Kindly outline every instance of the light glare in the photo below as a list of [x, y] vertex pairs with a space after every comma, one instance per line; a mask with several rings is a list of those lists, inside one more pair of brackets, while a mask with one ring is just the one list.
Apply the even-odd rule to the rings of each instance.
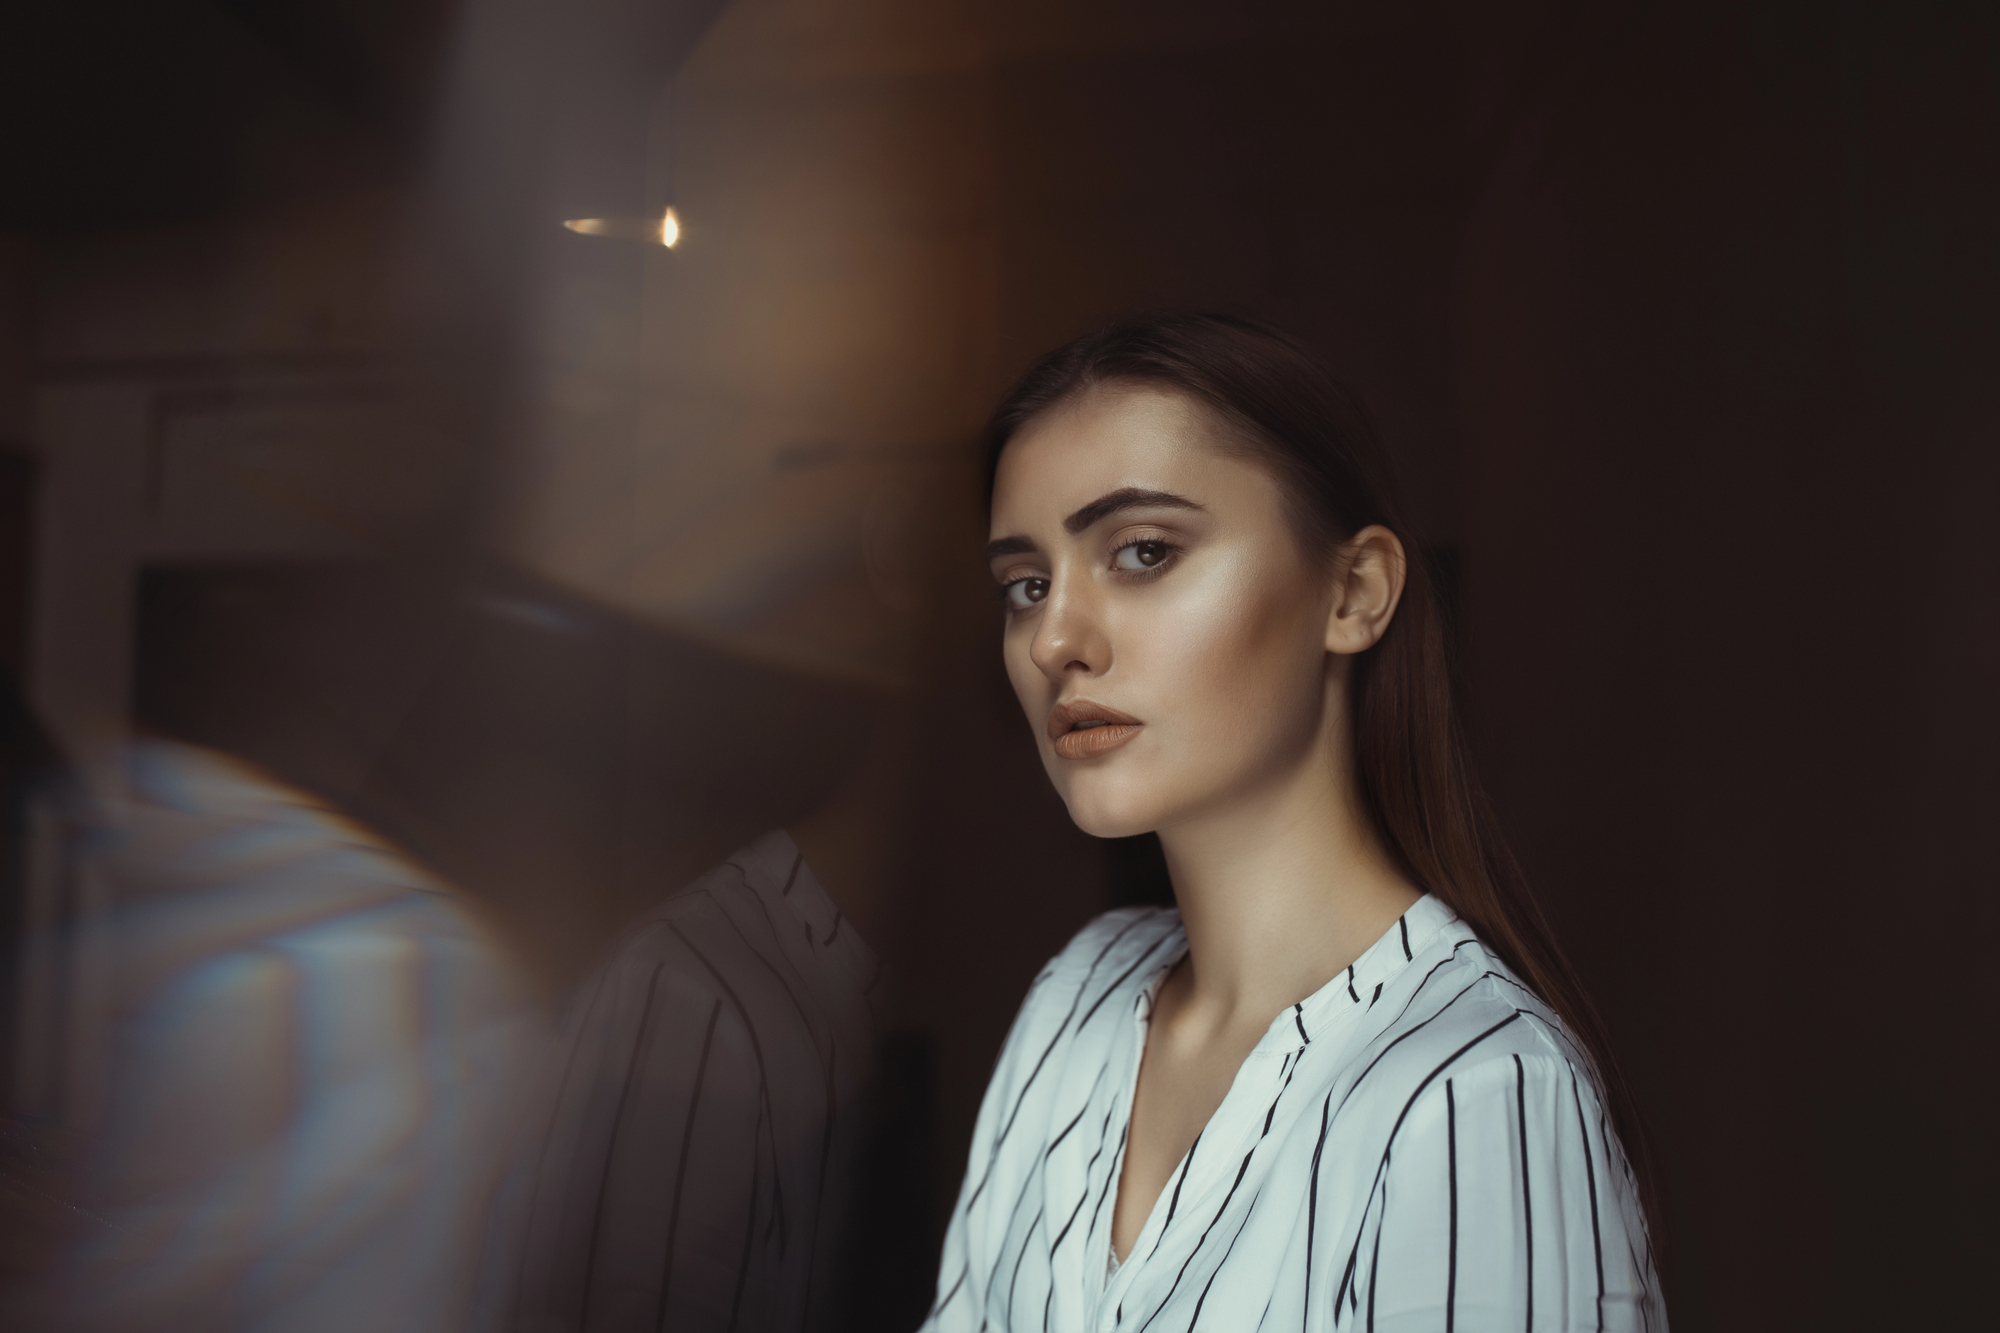
[[670, 207], [659, 217], [637, 217], [582, 218], [565, 220], [562, 226], [579, 234], [650, 243], [672, 248], [677, 244], [681, 233], [681, 225], [675, 210]]

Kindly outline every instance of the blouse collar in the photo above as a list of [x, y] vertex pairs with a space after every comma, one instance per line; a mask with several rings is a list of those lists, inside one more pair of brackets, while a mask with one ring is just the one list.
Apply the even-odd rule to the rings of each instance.
[[1379, 939], [1321, 989], [1278, 1014], [1255, 1049], [1260, 1052], [1283, 1053], [1302, 1049], [1337, 1022], [1374, 1005], [1384, 988], [1428, 946], [1438, 933], [1457, 919], [1454, 913], [1433, 895], [1425, 893]]
[[775, 829], [731, 856], [728, 863], [741, 872], [746, 885], [770, 906], [778, 906], [802, 923], [801, 936], [813, 952], [845, 971], [863, 988], [873, 981], [880, 964], [875, 954], [836, 906], [787, 832]]
[[[1321, 989], [1277, 1014], [1253, 1051], [1280, 1054], [1300, 1050], [1336, 1022], [1372, 1006], [1388, 983], [1447, 926], [1459, 918], [1432, 894], [1425, 893], [1379, 939]], [[1139, 994], [1136, 1005], [1140, 1018], [1149, 1020], [1161, 986], [1188, 949], [1184, 930], [1176, 925], [1176, 939]]]

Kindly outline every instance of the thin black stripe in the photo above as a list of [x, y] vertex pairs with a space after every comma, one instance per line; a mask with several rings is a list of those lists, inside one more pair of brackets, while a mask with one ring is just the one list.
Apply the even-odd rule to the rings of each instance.
[[[1200, 1316], [1206, 1297], [1233, 1251], [1234, 1246], [1241, 1236], [1254, 1212], [1254, 1198], [1251, 1209], [1246, 1209], [1246, 1214], [1216, 1267], [1212, 1272], [1198, 1299], [1188, 1327], [1188, 1333], [1193, 1333]], [[1270, 1304], [1267, 1298], [1266, 1314]]]
[[[1205, 1127], [1191, 1145], [1184, 1159], [1179, 1178], [1176, 1182], [1174, 1192], [1170, 1199], [1169, 1211], [1157, 1236], [1153, 1253], [1156, 1254], [1163, 1243], [1177, 1210], [1180, 1195], [1202, 1137], [1205, 1132]], [[1115, 1209], [1114, 1211], [1114, 1231], [1115, 1229]]]
[[1355, 969], [1351, 963], [1347, 969], [1348, 987], [1351, 999], [1358, 1004], [1360, 998], [1355, 988]]
[[803, 854], [798, 853], [787, 879], [781, 891], [781, 897], [787, 897], [793, 888], [803, 865]]
[[1044, 1153], [1045, 1160], [1052, 1155], [1054, 1151], [1075, 1127], [1089, 1108], [1087, 1103], [1077, 1114], [1050, 1143]]
[[[774, 1231], [779, 1235], [779, 1253], [782, 1258], [788, 1247], [789, 1237], [784, 1196], [782, 1190], [782, 1174], [776, 1167], [775, 1132], [768, 1127], [766, 1133], [774, 1164], [774, 1191], [772, 1215], [765, 1229], [764, 1239], [767, 1244]], [[768, 1125], [773, 1121], [768, 1096], [760, 1090], [760, 1095], [763, 1099], [759, 1117]]]
[[[668, 930], [700, 963], [721, 990], [742, 1022], [758, 1068], [760, 1104], [767, 1107], [770, 1082], [755, 1025], [737, 994], [713, 963], [675, 923], [669, 922]], [[781, 1173], [774, 1172], [773, 1182], [774, 1196], [773, 1226], [781, 1226], [785, 1211]], [[777, 1155], [773, 1118], [765, 1117], [767, 1139], [774, 1161]], [[782, 1255], [788, 1241], [788, 1229], [780, 1228], [780, 1250]]]
[[[1007, 1216], [1006, 1224], [1000, 1233], [1001, 1239], [998, 1247], [998, 1257], [988, 1281], [987, 1288], [989, 1298], [997, 1282], [999, 1268], [1005, 1264], [1004, 1250], [1007, 1236], [1011, 1234], [1014, 1222], [1035, 1185], [1042, 1182], [1039, 1173], [1031, 1171], [1026, 1173], [1024, 1181], [1015, 1203]], [[1037, 1220], [1043, 1215], [1038, 1211]], [[1035, 1224], [1031, 1223], [1030, 1235]]]
[[[710, 900], [718, 914], [729, 927], [752, 957], [775, 979], [798, 1015], [802, 1026], [812, 1041], [817, 1055], [819, 1032], [815, 1027], [808, 1006], [802, 1001], [784, 972], [751, 940], [741, 924], [722, 902], [711, 895]], [[746, 1025], [754, 1028], [748, 1009], [738, 1002], [736, 1008], [743, 1014]], [[673, 932], [693, 949], [693, 942], [674, 925]], [[809, 925], [806, 929], [807, 943], [812, 943]], [[720, 978], [720, 972], [711, 965], [709, 970]], [[827, 1105], [830, 1114], [833, 1101], [829, 1098]], [[754, 901], [758, 896], [753, 891], [751, 895]]]
[[1052, 1241], [1049, 1253], [1051, 1262], [1072, 1228], [1076, 1219], [1080, 1214], [1082, 1206], [1088, 1199], [1089, 1192], [1087, 1187], [1073, 1208], [1063, 1227]]
[[1236, 1190], [1240, 1186], [1255, 1152], [1255, 1147], [1245, 1155], [1238, 1172], [1222, 1204], [1199, 1238], [1194, 1249], [1183, 1263], [1173, 1283], [1154, 1311], [1140, 1327], [1137, 1333], [1143, 1333], [1166, 1307], [1177, 1289], [1188, 1268], [1199, 1255], [1210, 1233], [1225, 1214]]
[[1013, 1321], [1013, 1308], [1015, 1291], [1017, 1287], [1020, 1271], [1034, 1234], [1044, 1224], [1046, 1214], [1038, 1211], [1024, 1237], [1010, 1280], [1007, 1307], [1007, 1323], [1011, 1328]]
[[751, 1152], [753, 1173], [750, 1193], [751, 1205], [746, 1211], [746, 1227], [738, 1274], [735, 1285], [728, 1328], [733, 1331], [738, 1325], [742, 1298], [752, 1258], [756, 1216], [756, 1201], [760, 1192], [762, 1156], [756, 1150], [757, 1129], [761, 1128], [764, 1111], [761, 1105], [758, 1112], [758, 1125], [753, 1127]]
[[[555, 1139], [551, 1133], [544, 1141], [536, 1159], [537, 1165], [529, 1200], [527, 1215], [531, 1218], [539, 1214], [550, 1147]], [[560, 1112], [560, 1108], [572, 1083], [581, 1042], [572, 1042], [565, 1054], [563, 1072], [557, 1087], [556, 1111], [551, 1113], [551, 1119]], [[607, 984], [608, 973], [599, 978], [583, 1008], [586, 1019], [597, 1012], [598, 1002]], [[525, 1278], [518, 1272], [514, 1285], [517, 1301], [524, 1311], [528, 1304], [525, 1294]]]
[[827, 1175], [833, 1154], [837, 1097], [836, 1079], [837, 1045], [829, 1034], [825, 1071], [826, 1089], [826, 1111], [817, 1192], [812, 1217], [813, 1224], [805, 1267], [806, 1279], [805, 1291], [806, 1307], [810, 1308], [812, 1282], [816, 1265], [813, 1260], [817, 1253], [817, 1240], [821, 1222], [827, 1211]]
[[1516, 1054], [1513, 1058], [1517, 1071], [1517, 1109], [1522, 1158], [1522, 1180], [1525, 1235], [1525, 1249], [1527, 1280], [1525, 1297], [1527, 1333], [1533, 1333], [1533, 1231], [1526, 1115], [1525, 1110], [1525, 1070], [1520, 1055]]
[[[1414, 1036], [1446, 1013], [1460, 1000], [1477, 988], [1480, 979], [1476, 979], [1439, 1007], [1437, 1011], [1399, 1035], [1388, 1043], [1363, 1070], [1342, 1096], [1342, 1111], [1358, 1090], [1361, 1084], [1373, 1071], [1398, 1045]], [[1483, 1041], [1494, 1032], [1523, 1016], [1520, 1010], [1515, 1010], [1508, 1017], [1473, 1039], [1432, 1070], [1419, 1085], [1399, 1115], [1390, 1135], [1390, 1145], [1417, 1097], [1440, 1072], [1473, 1046]], [[1360, 1236], [1357, 1231], [1355, 1244], [1336, 1293], [1335, 1306], [1339, 1305], [1344, 1295], [1350, 1295], [1348, 1284], [1353, 1277], [1358, 1258]], [[1433, 967], [1420, 983], [1416, 993], [1412, 995], [1396, 1021], [1400, 1022], [1440, 969], [1452, 961], [1449, 957]], [[1387, 1160], [1388, 1149], [1385, 1145], [1384, 1160], [1377, 1168], [1376, 1179], [1377, 1184]], [[1371, 1183], [1369, 1198], [1374, 1198], [1374, 1184]], [[1464, 941], [1471, 944], [1477, 941]], [[1329, 1092], [1328, 1101], [1333, 1095]], [[1322, 1140], [1325, 1132], [1323, 1127]]]
[[1377, 983], [1375, 987], [1369, 1003], [1371, 1009], [1375, 1002], [1379, 1001], [1384, 983]]
[[[1586, 1070], [1594, 1070], [1590, 1058], [1575, 1043], [1565, 1027], [1543, 1021], [1540, 1015], [1531, 1013], [1529, 1017], [1536, 1020], [1542, 1030], [1563, 1046], [1567, 1063]], [[1482, 979], [1491, 978], [1511, 987], [1522, 994], [1529, 1002], [1538, 1007], [1546, 1007], [1546, 1001], [1530, 988], [1503, 972], [1488, 970], [1481, 973]]]
[[1459, 949], [1479, 943], [1476, 939], [1467, 939], [1454, 946], [1452, 953], [1432, 966], [1406, 1000], [1403, 1007], [1395, 1017], [1383, 1026], [1383, 1032], [1394, 1030], [1409, 1013], [1439, 973], [1457, 961], [1456, 955]]
[[1455, 1317], [1456, 1264], [1458, 1247], [1458, 1195], [1456, 1171], [1455, 1099], [1452, 1079], [1446, 1079], [1446, 1085], [1449, 1201], [1448, 1262], [1445, 1325], [1446, 1333], [1452, 1333]]
[[1599, 1333], [1603, 1331], [1603, 1307], [1604, 1287], [1602, 1245], [1593, 1158], [1588, 1137], [1588, 1126], [1581, 1104], [1576, 1074], [1572, 1069], [1572, 1088], [1573, 1100], [1578, 1116], [1578, 1128], [1586, 1169], [1586, 1183], [1590, 1198], [1593, 1244], [1597, 1286], [1596, 1301], [1597, 1329]]
[[[1349, 1300], [1350, 1285], [1354, 1275], [1354, 1271], [1358, 1258], [1358, 1242], [1351, 1254], [1343, 1273], [1341, 1282], [1337, 1288], [1334, 1305], [1336, 1322], [1339, 1316], [1339, 1308], [1344, 1300]], [[1366, 1219], [1364, 1214], [1363, 1223]]]
[[[1084, 1167], [1085, 1188], [1061, 1230], [1050, 1243], [1048, 1258], [1052, 1265], [1056, 1251], [1066, 1238], [1089, 1195], [1088, 1174], [1103, 1152], [1104, 1138], [1114, 1107], [1107, 1110], [1101, 1131], [1099, 1145]], [[1051, 1144], [1044, 1155], [1044, 1162], [1049, 1160], [1055, 1149], [1088, 1110], [1090, 1101], [1087, 1097], [1084, 1107], [1080, 1109], [1077, 1116]], [[1090, 1091], [1090, 1097], [1094, 1097], [1109, 1063], [1102, 1065]], [[1048, 1312], [1045, 1307], [1045, 1325]]]
[[1304, 1307], [1309, 1320], [1311, 1311], [1310, 1296], [1316, 1215], [1317, 1185], [1321, 1157], [1329, 1126], [1329, 1113], [1333, 1092], [1329, 1091], [1323, 1103], [1321, 1129], [1313, 1154], [1309, 1179], [1308, 1210], [1308, 1225], [1304, 1282]]
[[1096, 969], [1114, 946], [1147, 916], [1135, 916], [1101, 949], [1080, 983], [1070, 1009], [1018, 1093], [1014, 1107], [992, 1146], [987, 1167], [980, 1184], [967, 1201], [967, 1208], [978, 1197], [991, 1173], [1003, 1145], [1037, 1077], [1066, 1032]]
[[1098, 1010], [1151, 955], [1162, 944], [1173, 936], [1167, 935], [1156, 941], [1123, 973], [1110, 985], [1079, 1021], [1077, 1025], [1077, 1033], [1081, 1032]]
[[1369, 1333], [1373, 1333], [1376, 1296], [1379, 1284], [1379, 1264], [1381, 1236], [1386, 1224], [1386, 1211], [1388, 1182], [1383, 1180], [1380, 1191], [1382, 1206], [1377, 1218], [1375, 1239], [1371, 1255], [1371, 1265], [1369, 1277], [1370, 1297], [1367, 1305], [1366, 1324]]
[[1303, 1042], [1310, 1045], [1310, 1038], [1302, 1022], [1302, 1003], [1295, 1003], [1294, 1008], [1296, 1025]]
[[649, 1048], [655, 1015], [653, 999], [663, 963], [655, 963], [648, 976], [645, 1004], [639, 1032], [635, 1036], [617, 1108], [614, 1114], [592, 1217], [591, 1233], [586, 1248], [583, 1270], [586, 1285], [579, 1323], [588, 1317], [590, 1296], [595, 1288], [589, 1278], [595, 1269], [595, 1252], [603, 1222], [603, 1217], [613, 1164], [616, 1159], [619, 1130], [628, 1108], [642, 1053]]
[[713, 1002], [697, 1067], [697, 1073], [690, 1095], [675, 1181], [668, 1231], [663, 1254], [663, 1270], [658, 1300], [655, 1328], [662, 1329], [665, 1325], [669, 1289], [674, 1270], [674, 1251], [687, 1168], [707, 1065], [722, 1004], [719, 999]]
[[1097, 1203], [1093, 1208], [1092, 1218], [1086, 1228], [1086, 1236], [1094, 1233], [1095, 1224], [1113, 1183], [1121, 1173], [1119, 1169], [1119, 1161], [1129, 1133], [1129, 1121], [1121, 1131], [1121, 1135], [1111, 1168], [1108, 1172]]
[[1163, 1224], [1162, 1235], [1171, 1222], [1176, 1212], [1181, 1191], [1191, 1167], [1193, 1158], [1198, 1149], [1203, 1130], [1191, 1145], [1184, 1159], [1180, 1177], [1176, 1182], [1174, 1191], [1170, 1201], [1169, 1211]]
[[[802, 1002], [791, 978], [758, 946], [724, 900], [712, 891], [707, 894], [709, 903], [755, 960], [772, 976], [791, 1003], [817, 1055], [821, 1054], [821, 1034], [813, 1023], [814, 1010]], [[830, 1167], [837, 1114], [837, 1045], [831, 1032], [826, 1033], [822, 1064], [825, 1110], [818, 1187], [819, 1198], [824, 1199], [827, 1173]], [[730, 863], [739, 873], [741, 885], [776, 938], [776, 925], [761, 893], [751, 884], [748, 872], [740, 864]], [[779, 1173], [774, 1172], [774, 1190], [778, 1190], [771, 1224], [779, 1229], [781, 1256], [789, 1246], [789, 1228], [782, 1225], [785, 1215]], [[669, 926], [720, 982], [721, 974], [677, 927]], [[812, 1214], [812, 1233], [808, 1238], [809, 1254], [816, 1249], [822, 1207], [816, 1207]], [[803, 867], [803, 855], [798, 854], [781, 895], [789, 893]], [[731, 998], [736, 1003], [755, 1044], [755, 1026], [732, 991]], [[831, 944], [840, 927], [842, 918], [836, 907], [835, 924], [825, 943]], [[801, 921], [802, 932], [809, 948], [814, 945], [810, 924]], [[760, 1091], [760, 1100], [768, 1101], [768, 1083]], [[774, 1121], [767, 1121], [767, 1133], [775, 1135]], [[809, 1259], [807, 1280], [809, 1297], [812, 1277]], [[760, 1080], [763, 1067], [759, 1052]]]
[[1103, 1152], [1109, 1120], [1116, 1108], [1108, 1108], [1100, 1132], [1100, 1141], [1096, 1150], [1085, 1166], [1083, 1174], [1085, 1183], [1085, 1188], [1064, 1227], [1052, 1243], [1050, 1253], [1051, 1260], [1070, 1230], [1084, 1202], [1088, 1200], [1089, 1193], [1088, 1178], [1091, 1170]]
[[[779, 928], [763, 896], [746, 879], [742, 886], [748, 899], [758, 910], [770, 933], [773, 946], [783, 955], [784, 945], [779, 936]], [[755, 948], [739, 925], [736, 931], [749, 947]], [[810, 942], [810, 928], [802, 920], [801, 925], [806, 927], [807, 938]], [[718, 908], [727, 918], [728, 912], [718, 904]]]
[[1414, 960], [1410, 945], [1407, 927], [1407, 920], [1406, 916], [1398, 919], [1398, 925], [1401, 941], [1401, 945], [1407, 961]]
[[1296, 1065], [1286, 1074], [1284, 1079], [1268, 1110], [1259, 1139], [1268, 1136], [1276, 1109], [1296, 1072]]
[[[1403, 1042], [1415, 1036], [1430, 1024], [1440, 1018], [1479, 984], [1476, 980], [1443, 1004], [1429, 1017], [1412, 1026], [1385, 1045], [1362, 1071], [1342, 1096], [1342, 1110], [1360, 1086], [1379, 1064]], [[1517, 1009], [1508, 1021], [1521, 1016]], [[1423, 984], [1427, 985], [1430, 980], [1428, 976]]]
[[927, 1319], [933, 1318], [943, 1310], [957, 1294], [962, 1287], [969, 1273], [969, 1258], [962, 1267], [960, 1274], [948, 1292], [935, 1303]]
[[[1497, 1032], [1523, 1017], [1522, 1012], [1517, 1010], [1510, 1013], [1508, 1017], [1493, 1025], [1463, 1045], [1435, 1067], [1418, 1085], [1399, 1114], [1392, 1128], [1368, 1196], [1372, 1200], [1386, 1168], [1394, 1140], [1414, 1104], [1432, 1081], [1465, 1053]], [[1434, 1020], [1472, 988], [1468, 987], [1467, 991], [1463, 991], [1436, 1014], [1398, 1038], [1398, 1042], [1413, 1035], [1425, 1025]], [[1352, 1276], [1358, 1257], [1358, 1249], [1362, 1238], [1357, 1231], [1354, 1248], [1350, 1252], [1348, 1267], [1348, 1276]], [[1343, 1098], [1343, 1110], [1347, 1099], [1351, 1096], [1361, 1080], [1357, 1079], [1356, 1084], [1349, 1089], [1347, 1096]], [[1369, 1067], [1371, 1071], [1387, 1053], [1386, 1049]], [[1342, 1293], [1336, 1292], [1336, 1306]], [[1343, 1283], [1347, 1280], [1344, 1276]]]

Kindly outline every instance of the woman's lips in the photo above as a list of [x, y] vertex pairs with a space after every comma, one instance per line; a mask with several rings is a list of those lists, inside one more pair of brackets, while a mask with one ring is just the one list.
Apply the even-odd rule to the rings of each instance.
[[1139, 732], [1143, 724], [1128, 715], [1087, 700], [1078, 700], [1058, 705], [1051, 713], [1047, 726], [1047, 732], [1059, 757], [1074, 760], [1094, 758], [1122, 746]]

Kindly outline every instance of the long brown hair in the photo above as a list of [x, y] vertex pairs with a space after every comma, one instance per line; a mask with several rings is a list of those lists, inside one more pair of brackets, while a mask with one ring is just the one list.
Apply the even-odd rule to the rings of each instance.
[[1633, 1171], [1656, 1249], [1660, 1235], [1643, 1131], [1601, 1022], [1510, 851], [1473, 765], [1460, 713], [1434, 573], [1419, 555], [1397, 502], [1386, 453], [1362, 408], [1301, 344], [1268, 325], [1224, 314], [1185, 314], [1116, 323], [1055, 349], [1031, 368], [997, 408], [985, 434], [988, 498], [1002, 449], [1024, 423], [1070, 396], [1098, 385], [1149, 384], [1191, 395], [1223, 418], [1242, 448], [1276, 472], [1295, 531], [1308, 551], [1327, 552], [1364, 527], [1379, 523], [1402, 536], [1411, 552], [1402, 599], [1382, 640], [1356, 660], [1350, 691], [1356, 766], [1366, 803], [1381, 836], [1415, 883], [1440, 898], [1556, 1013], [1593, 1063]]

